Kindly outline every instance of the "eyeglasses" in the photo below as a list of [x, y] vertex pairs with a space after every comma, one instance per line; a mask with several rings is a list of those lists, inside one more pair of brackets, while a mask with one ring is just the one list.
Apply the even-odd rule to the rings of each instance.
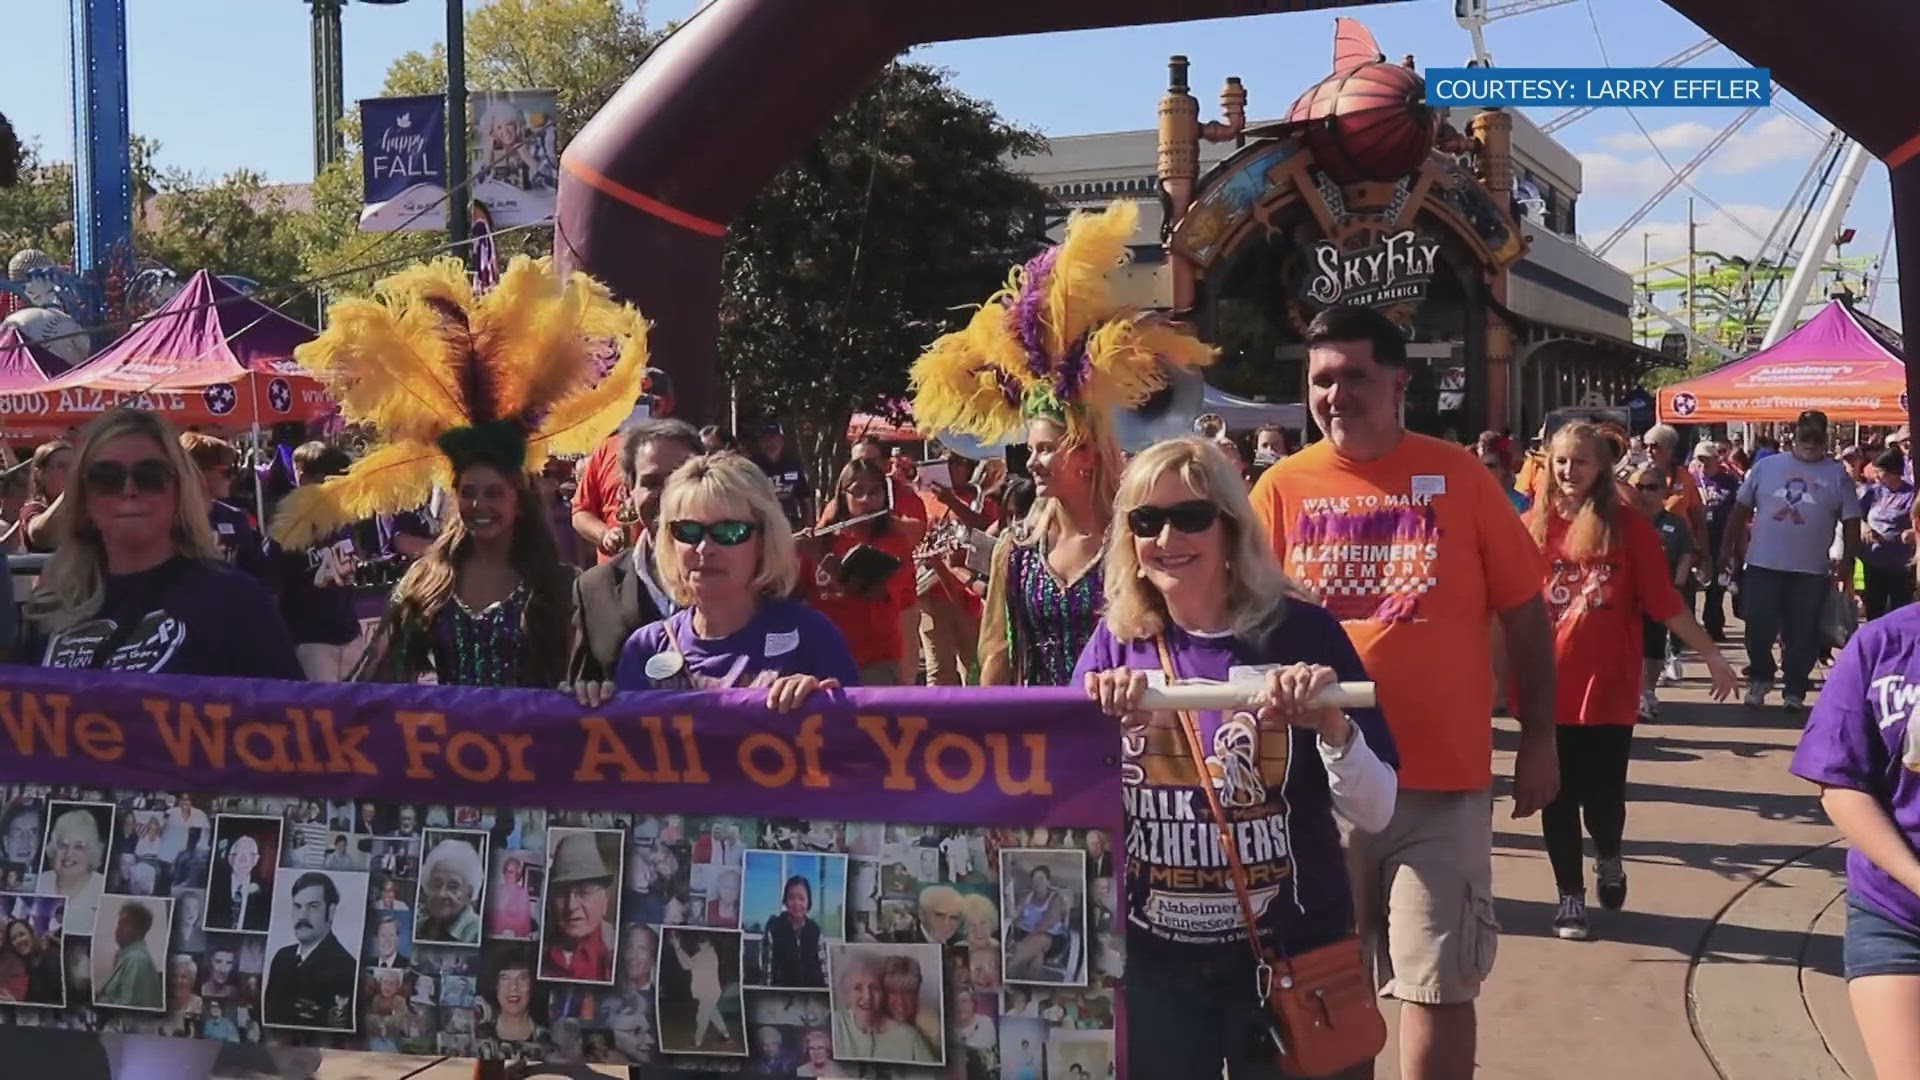
[[1169, 506], [1143, 505], [1130, 510], [1126, 517], [1129, 530], [1138, 538], [1150, 538], [1158, 535], [1170, 523], [1176, 531], [1186, 534], [1198, 534], [1210, 528], [1218, 519], [1220, 511], [1216, 504], [1205, 500], [1189, 500]]
[[111, 496], [123, 494], [130, 479], [137, 493], [151, 495], [164, 493], [174, 478], [173, 468], [166, 462], [158, 459], [145, 459], [128, 466], [122, 463], [106, 461], [93, 463], [85, 469], [84, 480], [89, 493], [100, 496]]
[[752, 522], [731, 520], [708, 523], [690, 520], [680, 520], [669, 523], [669, 533], [677, 542], [694, 547], [710, 537], [715, 544], [724, 547], [737, 546], [744, 543], [758, 531], [758, 527]]

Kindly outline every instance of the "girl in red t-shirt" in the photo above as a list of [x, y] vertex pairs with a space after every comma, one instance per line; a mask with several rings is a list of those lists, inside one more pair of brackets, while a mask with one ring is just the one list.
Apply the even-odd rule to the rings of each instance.
[[1558, 937], [1580, 941], [1588, 938], [1581, 828], [1582, 818], [1597, 850], [1596, 887], [1601, 906], [1615, 911], [1624, 905], [1628, 888], [1620, 854], [1626, 814], [1625, 783], [1642, 678], [1643, 618], [1662, 625], [1707, 662], [1715, 701], [1731, 696], [1738, 680], [1732, 668], [1688, 612], [1674, 586], [1659, 537], [1645, 517], [1626, 504], [1612, 473], [1616, 445], [1598, 425], [1574, 422], [1556, 433], [1548, 449], [1549, 486], [1526, 520], [1549, 565], [1542, 594], [1555, 623], [1556, 713], [1561, 782], [1558, 796], [1542, 813], [1542, 829], [1561, 899], [1554, 929]]
[[[863, 686], [913, 685], [918, 667], [917, 618], [909, 627], [907, 616], [917, 602], [912, 555], [918, 539], [917, 532], [895, 515], [884, 515], [821, 538], [808, 565], [806, 596], [844, 635], [860, 670]], [[858, 459], [845, 467], [839, 476], [834, 504], [827, 509], [824, 526], [887, 511], [890, 478], [884, 466]], [[898, 566], [879, 581], [867, 581], [842, 572], [849, 554], [864, 545], [900, 561]]]

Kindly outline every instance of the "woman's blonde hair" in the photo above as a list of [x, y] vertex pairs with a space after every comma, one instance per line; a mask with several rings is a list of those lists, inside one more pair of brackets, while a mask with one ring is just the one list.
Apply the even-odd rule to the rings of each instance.
[[[45, 474], [48, 469], [48, 463], [60, 452], [73, 450], [72, 444], [64, 439], [55, 439], [39, 445], [32, 454], [29, 470], [29, 498], [36, 500], [51, 502], [51, 498], [45, 490]], [[71, 483], [76, 476], [71, 466], [68, 471], [68, 482]]]
[[[1099, 514], [1108, 514], [1113, 506], [1124, 464], [1122, 451], [1109, 423], [1103, 419], [1099, 421], [1087, 420], [1080, 425], [1081, 436], [1074, 440], [1067, 425], [1048, 418], [1033, 418], [1028, 425], [1045, 423], [1060, 433], [1060, 447], [1069, 454], [1084, 448], [1089, 450], [1089, 504]], [[1024, 544], [1038, 543], [1049, 548], [1065, 524], [1061, 504], [1055, 497], [1036, 498], [1028, 514], [1013, 527], [1014, 542]]]
[[770, 480], [750, 459], [729, 450], [691, 458], [669, 477], [661, 497], [655, 541], [655, 562], [663, 587], [677, 604], [691, 605], [694, 593], [669, 530], [672, 521], [703, 515], [718, 515], [754, 523], [761, 538], [760, 558], [752, 584], [763, 595], [782, 599], [794, 591], [800, 576], [800, 562], [793, 533]]
[[1105, 620], [1112, 633], [1123, 642], [1154, 638], [1165, 630], [1168, 619], [1164, 598], [1142, 574], [1134, 535], [1118, 523], [1146, 501], [1154, 485], [1165, 475], [1176, 474], [1196, 497], [1216, 504], [1225, 536], [1226, 595], [1231, 631], [1238, 637], [1252, 641], [1281, 621], [1288, 597], [1304, 598], [1304, 592], [1284, 574], [1249, 503], [1246, 483], [1218, 449], [1197, 437], [1185, 437], [1156, 444], [1132, 459], [1121, 476], [1114, 506], [1115, 527], [1109, 530], [1104, 557]]
[[177, 554], [214, 564], [223, 562], [208, 517], [208, 507], [199, 471], [185, 451], [171, 425], [156, 413], [124, 407], [105, 414], [90, 427], [69, 472], [69, 482], [51, 526], [57, 545], [41, 574], [26, 606], [26, 615], [48, 634], [57, 633], [93, 616], [103, 601], [106, 571], [104, 546], [91, 521], [85, 474], [102, 447], [120, 437], [141, 437], [153, 442], [175, 476], [175, 501], [171, 537]]
[[[1621, 503], [1619, 487], [1614, 475], [1618, 442], [1602, 425], [1582, 421], [1568, 424], [1555, 433], [1547, 448], [1548, 471], [1554, 454], [1567, 445], [1581, 445], [1594, 457], [1596, 467], [1592, 484], [1580, 498], [1580, 504], [1572, 516], [1562, 547], [1565, 557], [1575, 561], [1583, 561], [1605, 555], [1611, 550], [1615, 515]], [[1561, 517], [1559, 492], [1554, 491], [1549, 476], [1536, 500], [1528, 527], [1535, 541], [1544, 551], [1552, 518]]]

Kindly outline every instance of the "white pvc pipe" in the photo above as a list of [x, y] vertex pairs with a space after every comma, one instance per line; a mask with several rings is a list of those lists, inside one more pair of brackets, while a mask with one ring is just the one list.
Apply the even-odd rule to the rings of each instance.
[[[1147, 689], [1141, 700], [1141, 708], [1156, 710], [1215, 710], [1251, 707], [1258, 704], [1265, 687], [1257, 683], [1189, 682]], [[1329, 688], [1316, 697], [1312, 704], [1317, 707], [1351, 709], [1374, 707], [1376, 701], [1375, 684], [1371, 682], [1343, 682]]]
[[1860, 142], [1852, 142], [1837, 177], [1783, 295], [1761, 344], [1762, 349], [1770, 348], [1798, 325], [1799, 315], [1807, 302], [1857, 189], [1872, 158]]

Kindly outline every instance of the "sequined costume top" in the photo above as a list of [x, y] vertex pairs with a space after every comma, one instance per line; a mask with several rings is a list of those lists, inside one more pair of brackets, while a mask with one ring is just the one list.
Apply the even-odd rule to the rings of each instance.
[[453, 595], [442, 605], [429, 626], [422, 627], [412, 620], [389, 620], [390, 636], [384, 644], [377, 640], [368, 651], [367, 671], [356, 674], [355, 679], [389, 682], [411, 682], [430, 672], [439, 685], [491, 687], [519, 687], [543, 685], [543, 681], [524, 672], [524, 615], [531, 591], [523, 582], [507, 597], [475, 613]]
[[1098, 561], [1070, 584], [1063, 581], [1049, 564], [1045, 550], [1038, 544], [1013, 544], [1008, 555], [1007, 607], [1006, 620], [1009, 653], [1020, 686], [1069, 686], [1078, 658], [1095, 630], [1103, 608], [1104, 595], [1102, 575]]

